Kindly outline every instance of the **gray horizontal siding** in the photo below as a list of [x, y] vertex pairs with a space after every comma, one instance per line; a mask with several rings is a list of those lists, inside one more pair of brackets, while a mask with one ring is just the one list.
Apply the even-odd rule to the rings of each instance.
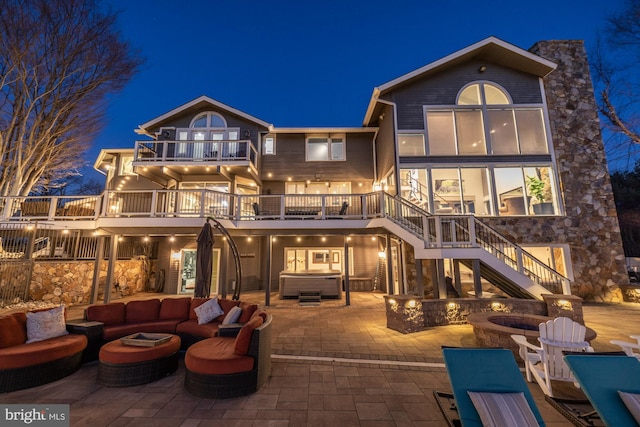
[[[509, 94], [515, 104], [538, 104], [543, 102], [538, 77], [476, 59], [462, 65], [456, 66], [434, 75], [407, 84], [387, 94], [383, 98], [397, 103], [398, 129], [424, 129], [423, 105], [455, 105], [456, 97], [461, 88], [474, 81], [483, 80], [494, 82], [503, 87]], [[487, 66], [487, 70], [481, 74], [478, 70], [481, 65]]]
[[[320, 175], [320, 179], [336, 181], [369, 181], [373, 179], [373, 150], [372, 145], [373, 133], [346, 134], [346, 161], [306, 162], [305, 157], [305, 134], [277, 134], [276, 139], [276, 155], [266, 155], [262, 157], [262, 180], [281, 180], [291, 176], [294, 181], [315, 180], [316, 174]], [[272, 178], [267, 178], [267, 173], [273, 173]]]

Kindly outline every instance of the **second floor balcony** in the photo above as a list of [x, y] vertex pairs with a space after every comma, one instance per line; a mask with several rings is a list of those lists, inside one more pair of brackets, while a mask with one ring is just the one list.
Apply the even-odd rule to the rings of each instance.
[[143, 166], [168, 166], [178, 164], [200, 164], [204, 162], [213, 165], [236, 165], [257, 167], [257, 160], [258, 154], [256, 148], [252, 145], [250, 140], [168, 140], [164, 141], [135, 141], [134, 165]]

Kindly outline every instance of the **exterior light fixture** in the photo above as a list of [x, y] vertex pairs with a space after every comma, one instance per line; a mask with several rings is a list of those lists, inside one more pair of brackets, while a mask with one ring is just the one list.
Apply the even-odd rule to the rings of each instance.
[[171, 255], [171, 259], [175, 261], [179, 261], [181, 257], [180, 252], [172, 252]]
[[487, 67], [483, 65], [484, 66], [480, 66], [478, 70], [481, 73], [485, 72], [487, 69]]
[[379, 258], [381, 258], [381, 259], [386, 257], [386, 255], [385, 251], [380, 251], [378, 254]]

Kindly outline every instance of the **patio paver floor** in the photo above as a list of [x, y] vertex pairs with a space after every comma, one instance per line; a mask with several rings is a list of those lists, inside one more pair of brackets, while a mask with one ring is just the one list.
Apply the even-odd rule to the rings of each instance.
[[[273, 344], [272, 377], [257, 393], [244, 397], [220, 400], [198, 399], [184, 391], [184, 365], [181, 359], [178, 371], [169, 377], [146, 385], [122, 388], [107, 388], [96, 383], [97, 362], [86, 364], [76, 373], [61, 380], [38, 387], [0, 395], [0, 403], [70, 403], [72, 426], [198, 426], [442, 426], [447, 426], [433, 398], [433, 390], [451, 390], [440, 352], [441, 345], [475, 347], [471, 325], [437, 327], [407, 335], [386, 328], [383, 294], [351, 293], [351, 307], [344, 306], [344, 299], [324, 301], [317, 307], [302, 307], [292, 300], [272, 300], [268, 310], [273, 316]], [[628, 335], [640, 332], [640, 305], [624, 304], [585, 304], [584, 309], [585, 323], [599, 334], [592, 344], [597, 351], [617, 350], [608, 340], [614, 339], [629, 340]], [[571, 426], [569, 422], [544, 401], [544, 397], [537, 384], [529, 384], [547, 426]], [[264, 304], [263, 293], [244, 293], [240, 299]], [[84, 306], [69, 308], [68, 319], [81, 317]], [[133, 299], [168, 297], [155, 294], [137, 294]]]

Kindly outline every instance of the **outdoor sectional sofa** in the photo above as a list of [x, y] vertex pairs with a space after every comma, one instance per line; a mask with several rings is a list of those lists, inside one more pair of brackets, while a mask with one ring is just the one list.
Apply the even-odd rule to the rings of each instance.
[[[240, 396], [255, 392], [264, 384], [270, 374], [271, 342], [271, 316], [254, 304], [224, 299], [217, 300], [224, 313], [209, 322], [200, 325], [196, 309], [210, 298], [166, 298], [161, 301], [157, 299], [89, 306], [85, 311], [85, 320], [89, 322], [101, 322], [102, 331], [98, 345], [139, 332], [176, 334], [181, 338], [182, 349], [186, 350], [185, 363], [187, 370], [185, 378], [185, 388], [193, 395], [206, 398], [224, 398]], [[239, 317], [234, 324], [223, 327], [222, 322], [235, 306], [241, 309]]]
[[232, 308], [237, 306], [241, 308], [242, 312], [237, 322], [242, 324], [248, 322], [252, 315], [257, 309], [258, 305], [225, 299], [218, 299], [219, 305], [225, 312], [210, 322], [203, 324], [199, 324], [195, 309], [211, 298], [193, 298], [186, 297], [182, 298], [149, 299], [124, 303], [118, 302], [100, 305], [89, 306], [85, 311], [85, 321], [102, 322], [102, 344], [107, 342], [140, 332], [155, 333], [168, 333], [180, 336], [183, 350], [200, 340], [216, 336], [223, 320]]
[[55, 381], [71, 374], [80, 368], [82, 361], [82, 355], [87, 345], [87, 339], [84, 335], [68, 334], [64, 331], [64, 318], [60, 319], [62, 331], [62, 335], [33, 342], [28, 342], [27, 323], [27, 314], [23, 312], [17, 312], [0, 317], [0, 393], [8, 392], [33, 387]]

